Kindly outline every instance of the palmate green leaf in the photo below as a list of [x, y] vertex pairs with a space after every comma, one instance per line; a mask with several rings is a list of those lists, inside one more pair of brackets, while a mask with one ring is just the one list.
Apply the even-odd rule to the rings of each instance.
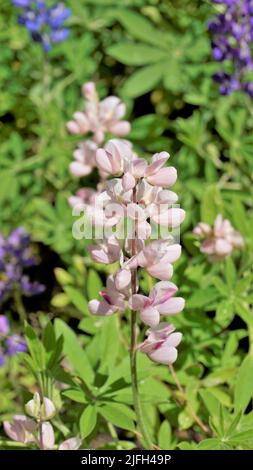
[[138, 66], [145, 65], [158, 62], [164, 59], [165, 61], [168, 57], [168, 51], [160, 50], [154, 47], [140, 43], [136, 43], [125, 42], [114, 45], [107, 49], [107, 53], [117, 60], [124, 64], [129, 65], [134, 65]]
[[82, 380], [87, 384], [91, 384], [94, 378], [94, 374], [84, 350], [81, 347], [75, 334], [68, 325], [66, 325], [61, 319], [56, 319], [54, 324], [55, 326], [56, 334], [58, 337], [62, 335], [64, 339], [63, 352], [66, 356], [77, 372]]
[[159, 31], [152, 23], [143, 16], [137, 13], [130, 10], [122, 9], [115, 12], [115, 16], [131, 35], [133, 37], [137, 39], [142, 40], [150, 44], [161, 47], [161, 48], [168, 49], [168, 45], [166, 44], [165, 35], [164, 33]]
[[152, 139], [161, 135], [168, 126], [168, 122], [163, 116], [159, 116], [154, 114], [147, 114], [147, 115], [139, 117], [134, 120], [132, 124], [131, 132], [129, 136], [130, 140], [137, 140], [138, 142], [145, 139], [145, 141]]
[[132, 76], [126, 80], [122, 88], [122, 93], [129, 97], [134, 98], [148, 92], [154, 88], [161, 80], [163, 76], [165, 68], [164, 62], [160, 62], [158, 63], [143, 67], [141, 70], [138, 70], [132, 74]]
[[77, 289], [75, 287], [69, 286], [63, 286], [64, 290], [72, 304], [73, 303], [78, 310], [84, 314], [89, 314], [88, 303], [86, 299], [82, 293]]
[[232, 445], [246, 444], [246, 441], [253, 441], [253, 428], [252, 430], [244, 431], [239, 432], [234, 434], [230, 436], [229, 441], [229, 443], [234, 444]]
[[85, 409], [81, 415], [79, 423], [81, 436], [83, 439], [87, 437], [92, 432], [96, 425], [97, 421], [97, 410], [95, 406], [93, 405], [88, 405]]
[[219, 439], [215, 438], [210, 438], [202, 441], [197, 445], [196, 450], [220, 450], [223, 448]]
[[110, 422], [116, 426], [120, 427], [120, 428], [133, 431], [136, 428], [133, 421], [134, 417], [134, 413], [130, 408], [125, 405], [111, 402], [110, 404], [103, 405], [99, 407], [98, 412], [105, 420]]
[[234, 393], [234, 400], [235, 408], [237, 412], [240, 410], [244, 411], [246, 408], [250, 400], [253, 396], [253, 358], [250, 354], [244, 358], [244, 359], [239, 369], [237, 376]]
[[211, 287], [209, 288], [196, 290], [190, 298], [188, 299], [187, 304], [187, 308], [191, 309], [194, 308], [201, 308], [207, 306], [209, 306], [211, 302], [215, 301], [218, 297], [217, 290]]

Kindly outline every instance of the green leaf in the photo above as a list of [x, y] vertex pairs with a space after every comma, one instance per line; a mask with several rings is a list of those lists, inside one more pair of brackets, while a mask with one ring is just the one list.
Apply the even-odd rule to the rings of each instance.
[[234, 396], [234, 400], [235, 408], [238, 412], [240, 410], [244, 411], [246, 408], [250, 400], [253, 396], [253, 358], [250, 354], [244, 358], [244, 359], [239, 369], [237, 376], [235, 387]]
[[168, 46], [166, 43], [164, 33], [160, 32], [151, 22], [147, 20], [144, 16], [132, 11], [124, 9], [125, 10], [118, 10], [115, 15], [116, 17], [132, 36], [136, 38], [144, 41], [151, 44], [164, 48], [168, 50]]
[[79, 290], [71, 286], [64, 286], [64, 290], [67, 295], [69, 299], [78, 310], [84, 314], [89, 314], [88, 304], [86, 299]]
[[171, 445], [171, 438], [172, 436], [171, 431], [171, 427], [168, 421], [163, 421], [163, 422], [160, 427], [158, 434], [158, 443], [160, 448], [166, 450], [170, 449]]
[[212, 417], [216, 417], [217, 419], [219, 412], [219, 406], [220, 404], [218, 400], [207, 390], [201, 390], [199, 393], [208, 411]]
[[249, 308], [246, 302], [243, 301], [239, 299], [235, 301], [235, 308], [236, 312], [242, 319], [245, 323], [251, 326], [253, 326], [253, 314], [251, 310]]
[[196, 290], [187, 302], [187, 307], [190, 308], [201, 308], [206, 306], [206, 305], [210, 306], [208, 305], [213, 301], [217, 300], [217, 293], [216, 289], [210, 287], [210, 288]]
[[87, 403], [87, 399], [83, 390], [79, 389], [69, 389], [64, 391], [63, 390], [62, 394], [72, 400], [79, 403]]
[[88, 297], [90, 300], [98, 297], [99, 293], [102, 289], [103, 285], [99, 276], [95, 270], [90, 269], [88, 273], [87, 284], [87, 289]]
[[50, 304], [51, 302], [51, 305], [57, 308], [62, 308], [68, 306], [70, 302], [69, 297], [64, 293], [59, 293], [52, 297]]
[[153, 65], [146, 66], [141, 69], [133, 73], [129, 79], [127, 79], [122, 88], [122, 93], [132, 98], [134, 98], [148, 92], [154, 88], [158, 84], [162, 78], [164, 73], [164, 62], [160, 62]]
[[220, 450], [221, 448], [221, 443], [219, 439], [214, 438], [210, 438], [200, 442], [197, 446], [197, 450]]
[[230, 436], [229, 442], [236, 445], [237, 444], [243, 444], [246, 442], [244, 441], [252, 440], [253, 442], [253, 431], [252, 429], [250, 430], [242, 431], [234, 434]]
[[94, 378], [94, 373], [91, 367], [86, 355], [84, 351], [81, 347], [79, 343], [75, 334], [68, 325], [66, 325], [61, 319], [55, 319], [55, 328], [57, 336], [63, 336], [64, 340], [63, 352], [66, 356], [77, 372], [82, 380], [86, 383], [91, 384]]
[[226, 280], [228, 285], [230, 288], [231, 289], [233, 288], [235, 284], [237, 279], [237, 275], [234, 263], [231, 257], [227, 257], [225, 265]]
[[146, 65], [152, 63], [158, 62], [163, 59], [165, 60], [167, 57], [167, 52], [158, 50], [154, 47], [139, 43], [132, 43], [126, 42], [114, 45], [107, 49], [107, 53], [116, 59], [124, 64], [129, 65]]
[[[126, 405], [114, 403], [110, 403], [112, 404], [107, 404], [100, 407], [98, 411], [106, 420], [119, 427], [123, 429], [125, 429], [133, 431], [135, 428], [134, 422], [133, 422], [131, 410]], [[130, 413], [130, 418], [129, 416]]]
[[65, 270], [62, 268], [55, 268], [54, 272], [55, 274], [55, 276], [58, 282], [62, 285], [68, 284], [72, 284], [74, 282], [74, 278]]
[[41, 342], [38, 338], [35, 332], [31, 326], [30, 325], [26, 325], [25, 330], [25, 336], [27, 345], [32, 358], [34, 363], [39, 371], [44, 370], [46, 366], [46, 355], [45, 350]]
[[218, 323], [224, 328], [228, 326], [231, 322], [233, 320], [234, 314], [234, 309], [233, 304], [228, 302], [228, 300], [225, 300], [219, 304], [216, 312], [216, 316], [215, 318], [217, 322]]
[[221, 212], [222, 205], [222, 201], [219, 190], [217, 186], [218, 185], [210, 185], [203, 194], [201, 202], [201, 220], [212, 225], [218, 213]]
[[85, 409], [81, 415], [79, 423], [81, 436], [83, 439], [87, 437], [92, 432], [96, 425], [97, 421], [97, 410], [95, 406], [89, 405], [85, 408]]
[[56, 342], [55, 332], [53, 326], [51, 322], [49, 321], [46, 326], [43, 333], [43, 344], [47, 352], [50, 351], [51, 351], [55, 348]]

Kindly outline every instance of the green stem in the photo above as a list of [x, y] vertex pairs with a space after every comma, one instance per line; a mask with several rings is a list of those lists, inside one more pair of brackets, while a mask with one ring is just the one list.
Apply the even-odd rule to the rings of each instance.
[[136, 341], [137, 337], [136, 326], [136, 312], [132, 310], [131, 315], [131, 339], [130, 356], [131, 378], [132, 384], [133, 402], [137, 420], [137, 425], [141, 433], [147, 449], [152, 449], [153, 446], [143, 420], [140, 398], [139, 394], [137, 374], [136, 348]]
[[[136, 311], [131, 311], [131, 337], [130, 356], [130, 360], [131, 378], [132, 384], [133, 402], [137, 420], [137, 425], [142, 435], [145, 445], [146, 449], [152, 449], [153, 446], [148, 433], [145, 426], [142, 413], [139, 391], [138, 386], [136, 352], [137, 354], [137, 332]], [[131, 287], [132, 295], [137, 294], [137, 268], [132, 271]], [[133, 238], [131, 242], [131, 255], [134, 256], [137, 254], [137, 251], [136, 226], [134, 230]], [[133, 202], [136, 203], [136, 187], [133, 190]]]
[[16, 310], [19, 316], [21, 321], [24, 322], [26, 319], [26, 313], [22, 299], [20, 292], [18, 289], [15, 289], [13, 293], [13, 296]]

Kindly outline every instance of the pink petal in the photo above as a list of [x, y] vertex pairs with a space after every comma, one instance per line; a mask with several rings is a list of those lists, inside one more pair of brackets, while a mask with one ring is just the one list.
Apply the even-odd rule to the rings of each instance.
[[220, 256], [225, 256], [231, 253], [233, 248], [233, 246], [227, 240], [223, 239], [218, 239], [215, 244], [215, 252]]
[[112, 315], [116, 310], [117, 309], [113, 306], [112, 306], [107, 302], [105, 300], [101, 301], [101, 302], [95, 299], [89, 302], [88, 307], [92, 314], [97, 315], [104, 315], [102, 316]]
[[174, 297], [161, 304], [157, 305], [157, 308], [161, 314], [169, 315], [173, 315], [178, 313], [182, 311], [183, 310], [185, 305], [185, 301], [183, 298], [179, 297]]
[[175, 362], [178, 354], [176, 348], [172, 347], [166, 347], [166, 345], [164, 345], [159, 348], [149, 353], [149, 357], [154, 361], [158, 363], [164, 364], [166, 365], [171, 364]]
[[146, 174], [147, 177], [153, 175], [159, 171], [170, 157], [169, 153], [165, 152], [161, 152], [156, 154], [152, 157], [152, 162], [147, 169]]
[[74, 176], [78, 177], [85, 176], [91, 173], [92, 169], [93, 168], [89, 165], [85, 165], [81, 163], [77, 162], [72, 162], [69, 166], [70, 171]]
[[144, 308], [140, 313], [142, 321], [146, 324], [152, 327], [157, 326], [159, 323], [160, 319], [160, 315], [158, 309], [153, 307], [146, 307], [148, 308]]
[[130, 189], [134, 188], [134, 187], [136, 183], [134, 176], [129, 172], [128, 172], [126, 173], [125, 173], [122, 179], [122, 184], [123, 188], [125, 191], [129, 191]]
[[69, 121], [66, 126], [69, 132], [73, 134], [80, 134], [80, 129], [78, 124], [74, 121]]
[[100, 170], [103, 171], [108, 174], [112, 174], [112, 164], [110, 159], [109, 158], [107, 152], [103, 149], [101, 148], [96, 151], [96, 162]]
[[150, 299], [147, 297], [143, 295], [139, 294], [134, 294], [129, 300], [129, 305], [132, 310], [135, 310], [140, 311], [142, 308], [143, 310], [144, 305], [149, 303]]
[[59, 449], [60, 450], [78, 450], [81, 445], [82, 442], [81, 439], [72, 437], [66, 440], [60, 444]]
[[108, 130], [113, 134], [117, 136], [124, 136], [128, 134], [130, 132], [131, 128], [130, 123], [127, 121], [121, 121], [110, 125]]
[[94, 82], [86, 82], [82, 87], [82, 92], [84, 96], [86, 99], [90, 99], [94, 97], [95, 94], [96, 96], [96, 87]]
[[133, 175], [138, 179], [144, 177], [145, 172], [147, 168], [147, 164], [146, 160], [142, 159], [136, 159], [132, 161], [132, 166], [131, 170]]
[[81, 112], [75, 112], [73, 116], [79, 127], [81, 133], [85, 134], [86, 133], [89, 131], [89, 122], [85, 114]]
[[43, 422], [41, 428], [41, 438], [43, 445], [43, 449], [48, 450], [49, 450], [53, 449], [55, 441], [54, 432], [53, 428], [50, 422]]
[[152, 218], [156, 223], [166, 227], [176, 228], [177, 227], [184, 221], [185, 216], [185, 212], [183, 209], [177, 208], [171, 208], [166, 211], [158, 212], [153, 215], [152, 214]]
[[147, 177], [147, 181], [152, 185], [165, 187], [169, 187], [173, 185], [176, 182], [177, 178], [177, 172], [175, 168], [173, 167], [167, 167], [165, 168], [161, 168], [158, 172], [151, 176]]
[[122, 290], [128, 286], [130, 286], [129, 285], [131, 281], [131, 273], [130, 271], [126, 269], [122, 269], [116, 274], [115, 279], [115, 285], [117, 290]]
[[168, 338], [164, 343], [165, 346], [166, 344], [166, 347], [177, 347], [180, 343], [182, 339], [182, 333], [178, 332], [177, 332], [170, 334]]
[[161, 262], [149, 267], [147, 267], [147, 271], [151, 276], [161, 280], [164, 281], [165, 281], [171, 278], [173, 273], [173, 268], [171, 264], [169, 263], [164, 263], [162, 260]]

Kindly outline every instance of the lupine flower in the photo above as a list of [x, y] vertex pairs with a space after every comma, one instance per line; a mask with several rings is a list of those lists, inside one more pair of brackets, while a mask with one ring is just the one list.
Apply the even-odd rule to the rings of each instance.
[[175, 284], [165, 281], [161, 281], [152, 288], [148, 297], [140, 294], [135, 294], [130, 298], [129, 303], [131, 308], [140, 312], [141, 318], [144, 323], [148, 325], [153, 327], [158, 325], [160, 321], [160, 314], [171, 315], [177, 314], [183, 310], [184, 306], [184, 299], [180, 297], [174, 297], [174, 295], [178, 290]]
[[14, 289], [19, 289], [22, 294], [29, 296], [40, 294], [45, 290], [44, 286], [36, 282], [31, 282], [28, 276], [24, 274], [24, 270], [36, 264], [35, 258], [31, 255], [30, 244], [30, 237], [23, 228], [17, 228], [12, 231], [10, 235], [5, 239], [0, 232], [0, 302], [4, 300], [11, 295]]
[[65, 7], [64, 3], [57, 3], [51, 7], [47, 7], [45, 0], [12, 0], [13, 5], [23, 9], [18, 18], [19, 23], [25, 26], [31, 36], [32, 40], [41, 44], [45, 52], [50, 51], [53, 43], [61, 43], [69, 36], [69, 29], [64, 26], [64, 22], [71, 14], [70, 9]]
[[234, 249], [242, 249], [244, 245], [243, 239], [240, 233], [233, 228], [229, 220], [221, 218], [223, 216], [219, 214], [216, 219], [212, 228], [207, 224], [202, 222], [197, 225], [193, 231], [193, 233], [199, 237], [201, 241], [200, 251], [208, 255], [208, 259], [212, 262], [219, 261], [223, 259], [227, 256], [231, 254]]
[[96, 167], [95, 155], [98, 147], [94, 141], [90, 140], [87, 140], [80, 143], [78, 147], [74, 152], [74, 157], [75, 161], [71, 163], [69, 169], [72, 174], [77, 177], [81, 177], [90, 174], [94, 167]]
[[85, 112], [76, 112], [73, 116], [73, 120], [68, 122], [67, 127], [70, 133], [84, 135], [91, 132], [93, 141], [100, 145], [104, 141], [106, 131], [118, 137], [124, 136], [130, 132], [130, 125], [128, 121], [121, 120], [125, 113], [125, 106], [117, 96], [110, 96], [101, 101], [99, 101], [94, 82], [89, 82], [84, 84], [82, 89], [85, 100]]
[[96, 197], [99, 193], [97, 191], [91, 188], [83, 188], [78, 191], [77, 192], [75, 196], [70, 196], [68, 200], [70, 206], [74, 208], [74, 207], [79, 205], [82, 206], [88, 206], [92, 207], [95, 203]]
[[224, 63], [224, 69], [214, 75], [214, 80], [220, 85], [219, 89], [221, 94], [228, 95], [237, 90], [243, 90], [251, 97], [253, 97], [253, 84], [247, 80], [247, 73], [253, 69], [252, 45], [253, 41], [253, 9], [252, 0], [212, 0], [215, 3], [223, 5], [223, 9], [221, 13], [217, 14], [213, 21], [209, 22], [209, 30], [212, 35], [212, 48], [213, 56], [216, 61]]
[[26, 352], [26, 343], [23, 337], [17, 334], [10, 334], [10, 328], [9, 321], [5, 315], [0, 315], [0, 367], [4, 365], [8, 356], [13, 356], [21, 352]]
[[170, 240], [156, 240], [151, 242], [142, 249], [130, 262], [126, 263], [126, 266], [131, 269], [135, 268], [139, 266], [145, 268], [146, 270], [151, 276], [164, 281], [171, 278], [173, 273], [173, 268], [172, 264], [180, 257], [181, 253], [181, 247], [179, 244], [175, 244]]
[[14, 415], [12, 423], [6, 421], [5, 420], [3, 424], [5, 432], [9, 438], [15, 441], [24, 443], [25, 444], [35, 442], [35, 438], [33, 434], [35, 431], [37, 426], [35, 422], [30, 418], [28, 418], [24, 415]]
[[176, 348], [180, 343], [183, 335], [179, 332], [174, 332], [175, 328], [173, 326], [166, 323], [161, 323], [157, 326], [152, 328], [147, 331], [148, 337], [144, 342], [138, 345], [138, 349], [142, 352], [148, 355], [150, 359], [156, 362], [164, 364], [171, 364], [175, 362], [177, 358], [178, 353]]
[[[116, 225], [126, 218], [132, 222], [126, 238], [122, 241], [116, 229], [109, 235], [104, 234], [104, 239], [89, 248], [91, 256], [96, 262], [107, 264], [119, 261], [120, 267], [116, 273], [108, 277], [106, 288], [100, 292], [102, 300], [90, 300], [89, 305], [90, 311], [96, 315], [111, 315], [117, 312], [124, 312], [127, 307], [140, 313], [140, 317], [145, 324], [157, 328], [156, 339], [159, 335], [159, 341], [153, 339], [152, 347], [145, 351], [152, 359], [162, 363], [172, 363], [176, 358], [176, 352], [175, 347], [181, 338], [181, 334], [169, 337], [173, 330], [171, 326], [162, 333], [159, 328], [160, 315], [173, 315], [182, 311], [184, 307], [184, 299], [174, 296], [178, 289], [174, 284], [168, 281], [173, 273], [172, 265], [180, 256], [181, 248], [171, 236], [166, 239], [152, 241], [148, 240], [152, 232], [151, 222], [168, 227], [180, 226], [185, 214], [182, 209], [167, 207], [177, 201], [177, 195], [170, 190], [166, 189], [175, 183], [177, 176], [176, 170], [172, 167], [164, 167], [170, 155], [164, 152], [153, 155], [150, 165], [143, 159], [137, 157], [133, 152], [131, 147], [123, 141], [113, 139], [96, 152], [96, 161], [98, 168], [106, 174], [116, 176], [105, 183], [106, 189], [96, 199], [93, 210], [95, 214], [99, 212], [99, 222], [107, 229]], [[150, 294], [146, 296], [138, 292], [138, 280], [134, 278], [136, 271], [140, 267], [146, 269], [151, 276], [161, 280], [151, 290]], [[97, 208], [97, 201], [102, 201], [102, 207]], [[152, 355], [157, 348], [157, 354]]]
[[[53, 450], [55, 447], [55, 436], [53, 427], [49, 420], [53, 418], [55, 414], [55, 407], [52, 401], [46, 397], [42, 397], [36, 392], [32, 400], [29, 401], [25, 406], [26, 411], [33, 419], [29, 418], [24, 415], [15, 415], [13, 418], [13, 422], [4, 421], [3, 425], [5, 432], [10, 439], [27, 444], [37, 445], [38, 448], [42, 450]], [[69, 438], [61, 443], [58, 448], [58, 450], [77, 450], [80, 446], [82, 441], [78, 438]]]

